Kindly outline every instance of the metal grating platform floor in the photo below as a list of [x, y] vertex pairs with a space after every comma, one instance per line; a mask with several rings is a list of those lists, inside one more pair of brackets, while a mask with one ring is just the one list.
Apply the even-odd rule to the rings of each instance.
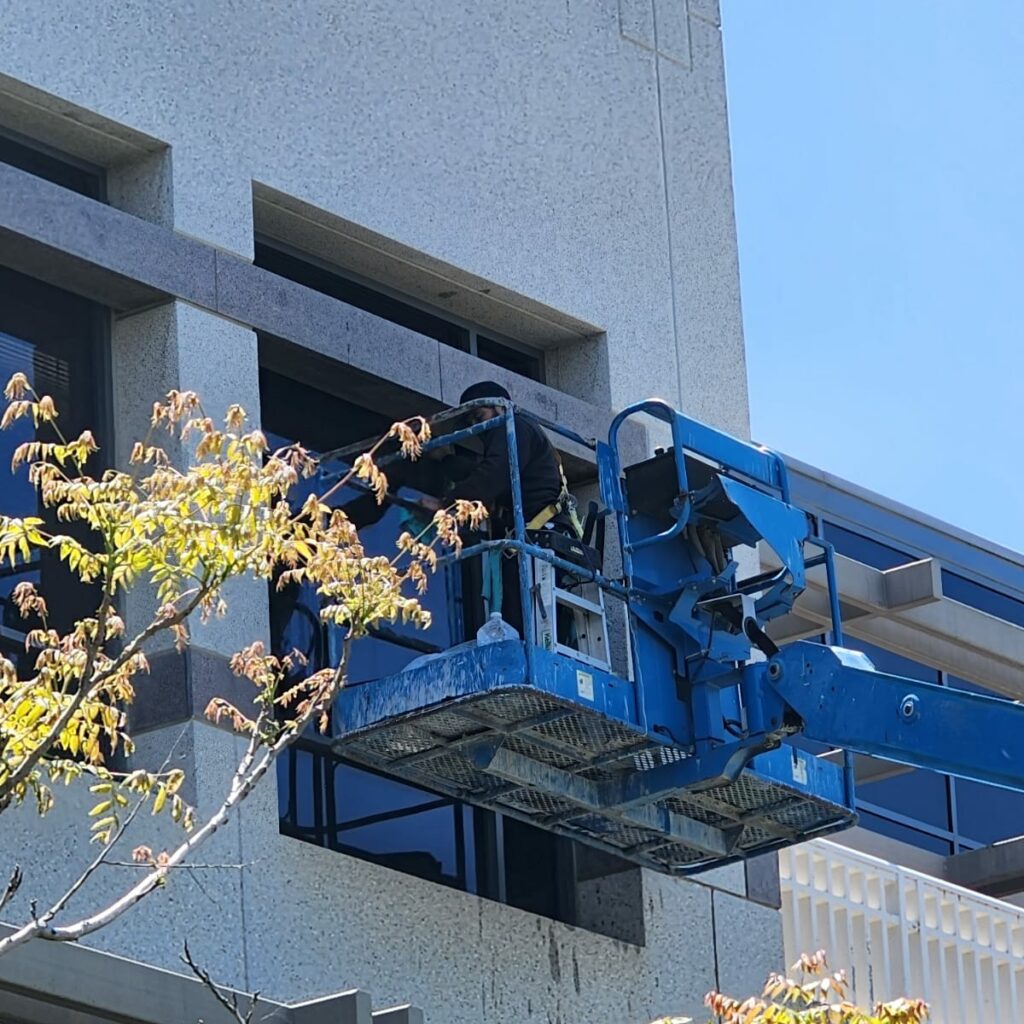
[[431, 701], [429, 676], [410, 681], [403, 711], [395, 706], [394, 693], [401, 693], [401, 675], [357, 688], [391, 685], [390, 714], [354, 725], [334, 738], [335, 752], [348, 759], [467, 802], [491, 808], [595, 846], [661, 872], [686, 874], [826, 834], [854, 824], [854, 814], [839, 802], [759, 770], [746, 769], [733, 784], [700, 791], [672, 791], [651, 802], [627, 808], [602, 806], [597, 796], [602, 782], [687, 758], [686, 751], [654, 741], [637, 728], [574, 700], [527, 685], [499, 681], [493, 689], [481, 678], [479, 691], [446, 696], [443, 682]]

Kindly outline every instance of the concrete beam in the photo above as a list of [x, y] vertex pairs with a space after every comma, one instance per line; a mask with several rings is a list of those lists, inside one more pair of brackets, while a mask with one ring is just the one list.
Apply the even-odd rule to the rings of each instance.
[[1004, 897], [1024, 892], [1024, 836], [979, 849], [950, 856], [945, 859], [944, 877], [954, 883], [996, 897]]
[[[942, 596], [940, 563], [927, 559], [883, 572], [842, 556], [836, 556], [836, 568], [844, 627], [851, 637], [856, 637], [972, 681], [1013, 699], [1024, 698], [1024, 629]], [[808, 572], [808, 588], [795, 604], [794, 614], [771, 624], [768, 633], [779, 643], [823, 632], [831, 623], [823, 566]], [[760, 552], [765, 569], [780, 567], [778, 557], [763, 546]]]

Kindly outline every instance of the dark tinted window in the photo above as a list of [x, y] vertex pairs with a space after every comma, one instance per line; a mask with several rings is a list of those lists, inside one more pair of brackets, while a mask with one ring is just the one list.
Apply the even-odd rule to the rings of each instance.
[[264, 244], [257, 243], [255, 251], [255, 263], [261, 267], [423, 335], [469, 352], [469, 331], [445, 320], [311, 263]]
[[528, 353], [479, 335], [476, 339], [476, 353], [480, 358], [505, 368], [520, 375], [539, 381], [543, 379], [543, 365], [542, 356], [538, 353]]
[[825, 521], [825, 538], [833, 544], [837, 553], [856, 560], [880, 570], [884, 570], [915, 561], [915, 557], [855, 532]]
[[87, 167], [51, 155], [43, 150], [4, 134], [0, 133], [0, 161], [94, 199], [103, 200], [103, 175], [100, 169]]

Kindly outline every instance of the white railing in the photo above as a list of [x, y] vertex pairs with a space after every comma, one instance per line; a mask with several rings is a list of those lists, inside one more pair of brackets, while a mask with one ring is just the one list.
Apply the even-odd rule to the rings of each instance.
[[932, 1024], [996, 1024], [1024, 1022], [1024, 909], [823, 840], [816, 840], [782, 851], [780, 861], [786, 963], [792, 963], [800, 953], [826, 949], [833, 968], [845, 968], [857, 1001], [867, 1004], [904, 995], [925, 998], [932, 1006]]

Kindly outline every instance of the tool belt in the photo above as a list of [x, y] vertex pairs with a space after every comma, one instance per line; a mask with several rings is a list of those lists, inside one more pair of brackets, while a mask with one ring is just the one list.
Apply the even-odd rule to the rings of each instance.
[[602, 571], [602, 560], [599, 552], [575, 537], [554, 528], [533, 529], [528, 527], [527, 538], [530, 543], [550, 551], [563, 560], [595, 572]]

